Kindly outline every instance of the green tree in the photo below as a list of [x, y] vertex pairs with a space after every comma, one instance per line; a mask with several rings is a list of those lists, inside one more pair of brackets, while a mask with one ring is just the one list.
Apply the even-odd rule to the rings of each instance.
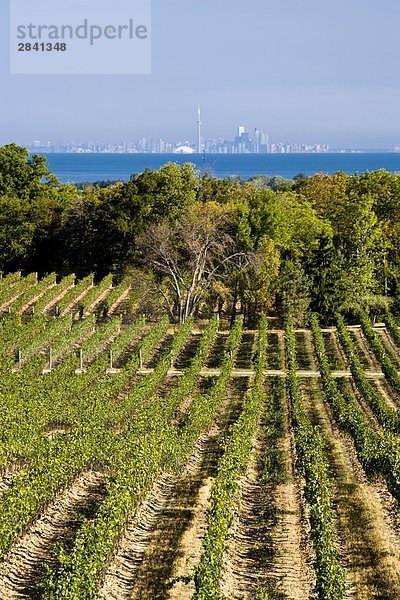
[[52, 184], [56, 184], [57, 180], [47, 168], [47, 162], [45, 156], [35, 155], [30, 156], [26, 149], [15, 144], [10, 144], [0, 148], [0, 195], [14, 195], [20, 198], [30, 198], [35, 197], [42, 192], [44, 186], [43, 179]]
[[147, 170], [141, 174], [132, 176], [131, 182], [136, 188], [136, 192], [145, 206], [151, 207], [152, 216], [154, 220], [163, 219], [176, 220], [186, 212], [195, 201], [198, 192], [199, 182], [198, 175], [192, 164], [188, 163], [181, 166], [174, 163], [170, 163], [155, 171]]
[[256, 326], [261, 316], [269, 313], [273, 309], [277, 287], [277, 282], [279, 274], [280, 260], [280, 253], [274, 242], [265, 235], [259, 241], [257, 249], [252, 253], [247, 256], [247, 265], [242, 274], [242, 289], [241, 294], [243, 307], [247, 323], [251, 326]]
[[298, 181], [294, 186], [294, 190], [306, 200], [313, 208], [320, 217], [329, 219], [334, 216], [346, 201], [348, 197], [347, 189], [349, 176], [342, 172], [338, 172], [333, 175], [318, 174], [305, 180]]
[[291, 315], [296, 325], [304, 325], [308, 318], [310, 310], [311, 296], [310, 292], [311, 284], [309, 279], [300, 261], [288, 259], [283, 262], [279, 281], [278, 300], [278, 307], [283, 318]]
[[347, 283], [347, 288], [345, 302], [360, 301], [363, 296], [376, 292], [376, 276], [377, 246], [381, 233], [377, 217], [373, 209], [374, 202], [372, 196], [356, 196], [352, 194], [348, 201], [343, 205], [343, 209], [339, 212], [334, 223], [334, 242], [339, 254], [342, 270], [342, 277]]
[[25, 201], [14, 197], [0, 196], [0, 267], [1, 271], [11, 271], [19, 269], [24, 263], [30, 252], [35, 230], [35, 225], [30, 219], [30, 210]]

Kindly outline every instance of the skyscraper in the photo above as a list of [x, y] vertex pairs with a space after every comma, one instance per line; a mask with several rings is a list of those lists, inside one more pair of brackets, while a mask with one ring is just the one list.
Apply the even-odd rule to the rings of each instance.
[[254, 130], [253, 143], [252, 152], [254, 153], [258, 153], [260, 152], [261, 138], [261, 133], [256, 127]]
[[269, 143], [269, 134], [267, 132], [261, 131], [261, 144], [264, 145], [268, 145]]
[[269, 135], [267, 132], [261, 131], [260, 134], [260, 142], [261, 140], [260, 148], [260, 152], [266, 153], [270, 153], [271, 152], [271, 148], [269, 139]]

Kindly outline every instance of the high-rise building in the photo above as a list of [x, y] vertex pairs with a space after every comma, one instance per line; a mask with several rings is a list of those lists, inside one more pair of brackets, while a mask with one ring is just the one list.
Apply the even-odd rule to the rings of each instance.
[[258, 153], [260, 152], [261, 140], [261, 132], [256, 128], [255, 127], [254, 131], [252, 148], [252, 152], [254, 153]]
[[260, 152], [265, 153], [269, 153], [271, 152], [271, 148], [269, 140], [269, 135], [268, 133], [261, 130], [260, 135]]
[[269, 145], [269, 134], [267, 132], [261, 131], [261, 141], [262, 145]]

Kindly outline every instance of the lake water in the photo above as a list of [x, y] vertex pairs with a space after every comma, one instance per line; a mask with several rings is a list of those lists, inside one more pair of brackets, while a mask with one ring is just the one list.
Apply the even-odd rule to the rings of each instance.
[[207, 172], [218, 178], [238, 176], [245, 180], [252, 176], [261, 174], [282, 176], [286, 178], [291, 178], [300, 173], [311, 175], [319, 172], [332, 173], [341, 170], [349, 174], [380, 169], [396, 172], [400, 172], [400, 153], [303, 154], [224, 155], [202, 155], [148, 154], [46, 154], [51, 171], [63, 182], [76, 182], [106, 180], [128, 180], [132, 174], [141, 172], [148, 168], [155, 170], [169, 162], [183, 163], [192, 162], [201, 173]]

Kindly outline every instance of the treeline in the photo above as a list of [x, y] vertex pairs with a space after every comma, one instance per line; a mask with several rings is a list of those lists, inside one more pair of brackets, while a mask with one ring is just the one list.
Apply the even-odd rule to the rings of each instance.
[[103, 187], [63, 185], [49, 172], [44, 156], [29, 156], [26, 149], [13, 145], [0, 147], [0, 269], [4, 272], [19, 270], [65, 275], [72, 272], [83, 277], [93, 272], [100, 278], [111, 272], [124, 277], [131, 277], [143, 292], [147, 310], [167, 310], [173, 319], [182, 321], [191, 315], [209, 316], [212, 312], [227, 313], [233, 321], [238, 311], [243, 312], [247, 324], [255, 324], [264, 313], [291, 314], [299, 324], [313, 311], [329, 322], [340, 311], [350, 318], [361, 308], [379, 313], [391, 302], [393, 311], [399, 312], [400, 258], [400, 175], [379, 171], [351, 176], [339, 172], [332, 176], [319, 174], [307, 179], [264, 181], [262, 177], [249, 182], [220, 180], [207, 176], [200, 177], [191, 165], [168, 164], [156, 172], [148, 170], [125, 181]]

